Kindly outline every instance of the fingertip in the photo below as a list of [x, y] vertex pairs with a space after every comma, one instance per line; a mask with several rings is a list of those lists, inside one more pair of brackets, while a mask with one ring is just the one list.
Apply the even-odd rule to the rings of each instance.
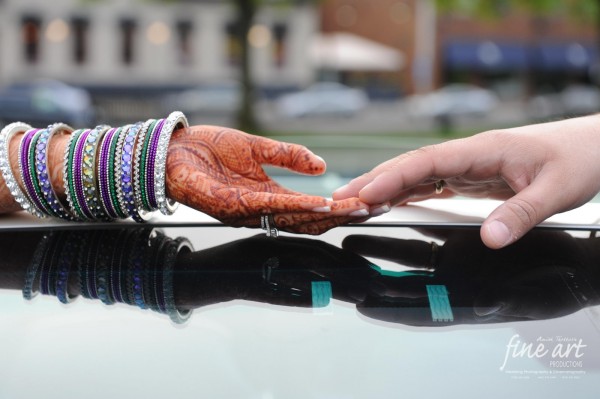
[[481, 237], [485, 245], [493, 249], [500, 249], [510, 244], [516, 240], [516, 238], [506, 225], [506, 224], [496, 218], [495, 220], [490, 221], [483, 224], [481, 230]]
[[325, 173], [327, 168], [327, 165], [325, 160], [321, 157], [313, 153], [314, 154], [312, 154], [315, 160], [315, 163], [311, 171], [311, 174], [316, 175], [320, 175]]
[[347, 184], [345, 184], [337, 189], [333, 192], [332, 197], [335, 200], [339, 200], [344, 199], [349, 197], [346, 193], [347, 190], [349, 185]]

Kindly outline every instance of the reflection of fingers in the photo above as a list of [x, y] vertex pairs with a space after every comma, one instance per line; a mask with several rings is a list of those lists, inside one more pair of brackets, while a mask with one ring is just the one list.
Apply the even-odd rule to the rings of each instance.
[[396, 262], [407, 266], [425, 268], [434, 267], [431, 263], [432, 255], [432, 244], [421, 240], [402, 240], [393, 238], [362, 235], [350, 235], [343, 240], [342, 247], [362, 255]]
[[[335, 212], [328, 213], [306, 212], [296, 212], [294, 213], [281, 213], [273, 215], [274, 227], [280, 230], [289, 232], [310, 234], [313, 235], [320, 234], [332, 228], [355, 221], [356, 217], [341, 215], [335, 215]], [[233, 227], [249, 227], [254, 228], [261, 227], [261, 223], [260, 216], [245, 217], [241, 218], [236, 216], [232, 218], [226, 218], [220, 219], [223, 223]]]
[[290, 231], [296, 233], [302, 234], [317, 235], [324, 233], [329, 230], [339, 226], [347, 224], [353, 221], [355, 219], [353, 217], [341, 216], [339, 217], [329, 218], [307, 223], [302, 224], [294, 226]]
[[280, 142], [275, 140], [264, 138], [257, 138], [253, 143], [253, 151], [257, 162], [286, 168], [301, 173], [312, 175], [316, 175], [324, 173], [326, 168], [325, 160], [317, 156], [308, 149], [302, 145]]

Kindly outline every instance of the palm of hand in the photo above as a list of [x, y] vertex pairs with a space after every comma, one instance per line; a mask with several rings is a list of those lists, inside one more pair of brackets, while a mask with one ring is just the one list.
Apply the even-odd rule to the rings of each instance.
[[[238, 226], [260, 226], [259, 215], [275, 213], [277, 226], [291, 231], [317, 234], [349, 220], [336, 219], [345, 208], [351, 210], [358, 207], [358, 201], [347, 201], [345, 205], [334, 206], [338, 213], [316, 213], [332, 204], [322, 197], [305, 195], [282, 187], [266, 174], [261, 165], [266, 164], [287, 168], [305, 174], [317, 175], [325, 171], [325, 163], [303, 146], [285, 143], [247, 134], [234, 129], [212, 126], [196, 126], [174, 132], [168, 151], [167, 174], [168, 195], [177, 201], [206, 213], [229, 225]], [[327, 223], [309, 228], [309, 223], [323, 223], [325, 219], [329, 219]]]

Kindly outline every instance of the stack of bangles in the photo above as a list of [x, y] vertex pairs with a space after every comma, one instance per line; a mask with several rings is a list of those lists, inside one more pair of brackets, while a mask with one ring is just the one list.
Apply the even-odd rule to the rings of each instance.
[[[60, 123], [53, 124], [44, 129], [37, 129], [20, 122], [9, 124], [0, 133], [0, 170], [12, 195], [23, 209], [40, 218], [50, 216], [72, 221], [107, 221], [130, 218], [138, 222], [146, 222], [153, 211], [159, 210], [166, 215], [172, 215], [178, 204], [166, 197], [165, 183], [167, 150], [172, 132], [178, 128], [189, 127], [184, 113], [176, 111], [164, 119], [154, 119], [116, 128], [100, 125], [92, 129], [80, 129], [75, 131], [70, 126]], [[64, 154], [63, 174], [66, 203], [60, 200], [52, 186], [48, 164], [48, 150], [50, 141], [56, 134], [69, 134], [70, 138]], [[19, 170], [23, 187], [16, 182], [9, 160], [9, 143], [14, 135], [24, 133], [19, 147], [18, 158]]]

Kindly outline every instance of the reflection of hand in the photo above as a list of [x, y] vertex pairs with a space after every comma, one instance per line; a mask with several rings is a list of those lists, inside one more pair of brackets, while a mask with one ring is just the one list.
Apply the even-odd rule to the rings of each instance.
[[303, 146], [285, 143], [247, 134], [233, 129], [211, 126], [196, 126], [174, 132], [169, 148], [167, 174], [168, 195], [175, 200], [204, 212], [230, 225], [255, 227], [260, 226], [259, 216], [263, 214], [274, 213], [277, 227], [292, 232], [318, 234], [336, 226], [357, 219], [348, 214], [368, 207], [354, 198], [333, 203], [321, 197], [305, 195], [282, 187], [267, 175], [260, 164], [267, 164], [287, 168], [300, 173], [316, 175], [325, 172], [325, 162]]
[[178, 261], [175, 282], [179, 307], [192, 308], [235, 299], [241, 299], [292, 306], [312, 307], [311, 283], [318, 281], [327, 281], [331, 283], [333, 297], [345, 301], [355, 303], [365, 298], [369, 281], [376, 273], [371, 269], [367, 260], [357, 255], [321, 241], [295, 237], [281, 237], [274, 239], [260, 235], [239, 240], [190, 254], [183, 254]]
[[600, 144], [600, 116], [592, 116], [498, 131], [488, 132], [464, 139], [451, 141], [404, 154], [381, 164], [334, 194], [334, 200], [358, 196], [363, 201], [372, 205], [388, 202], [398, 204], [432, 197], [435, 193], [434, 182], [440, 179], [445, 181], [447, 189], [442, 196], [447, 196], [453, 193], [477, 197], [488, 197], [505, 200], [483, 223], [481, 234], [486, 245], [493, 248], [503, 247], [518, 239], [534, 226], [554, 214], [580, 206], [600, 190], [600, 168], [598, 164], [597, 148]]
[[433, 257], [431, 244], [421, 241], [357, 235], [347, 237], [343, 243], [343, 247], [363, 255], [389, 260], [418, 269], [427, 268], [434, 271], [417, 273], [401, 277], [379, 276], [371, 286], [374, 294], [358, 306], [360, 312], [370, 317], [414, 325], [439, 325], [444, 323], [432, 322], [426, 285], [444, 285], [449, 293], [449, 300], [454, 316], [452, 324], [494, 322], [551, 318], [571, 313], [598, 300], [586, 269], [591, 261], [585, 259], [585, 252], [580, 242], [566, 233], [551, 231], [533, 231], [512, 246], [496, 251], [484, 246], [475, 230], [447, 230], [453, 234], [448, 236], [444, 230], [437, 230], [433, 233], [446, 240]]

